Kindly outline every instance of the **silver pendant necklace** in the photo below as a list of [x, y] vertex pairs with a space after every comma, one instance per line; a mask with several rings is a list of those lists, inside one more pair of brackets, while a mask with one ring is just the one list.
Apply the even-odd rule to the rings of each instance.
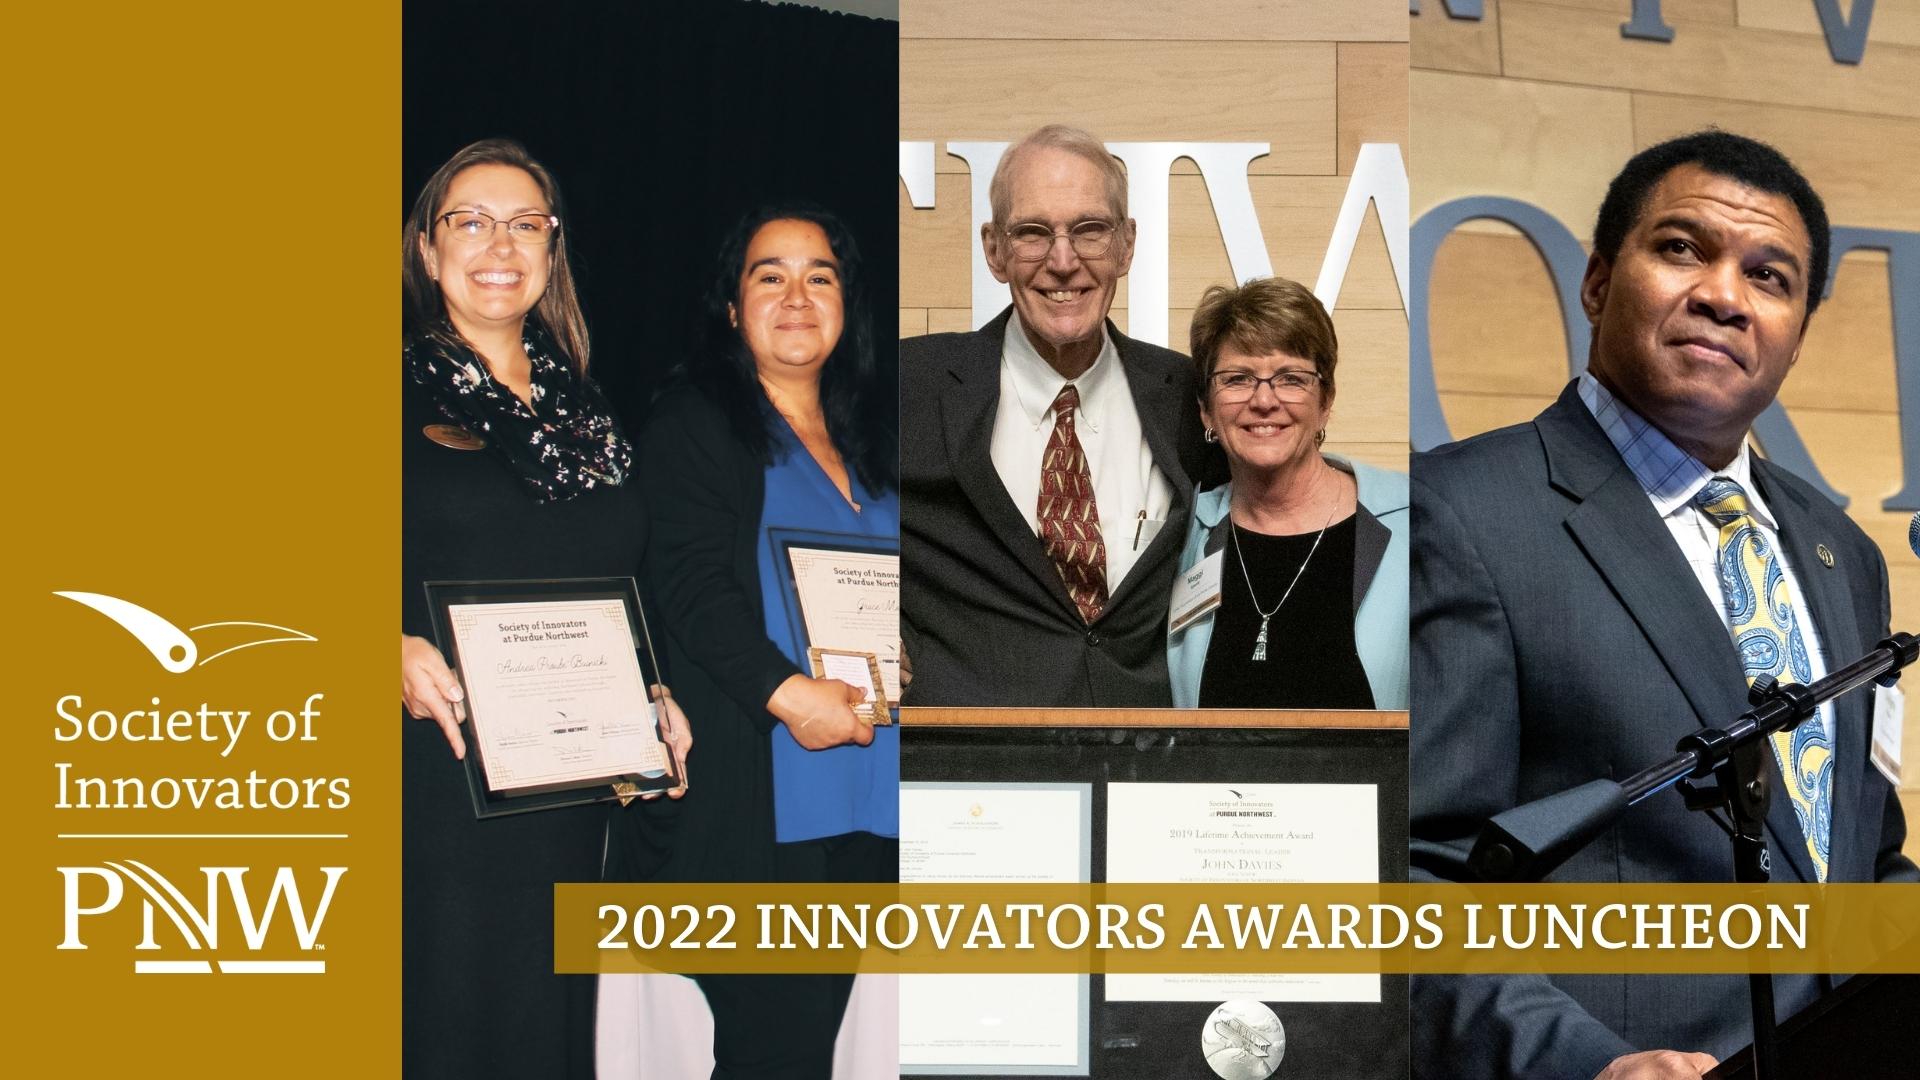
[[1267, 659], [1268, 645], [1268, 630], [1270, 619], [1287, 601], [1317, 549], [1338, 509], [1337, 503], [1313, 543], [1283, 595], [1271, 610], [1262, 610], [1244, 559], [1244, 555], [1238, 541], [1238, 528], [1229, 515], [1230, 531], [1237, 559], [1256, 612], [1261, 616], [1260, 626], [1251, 657], [1252, 661], [1263, 662]]

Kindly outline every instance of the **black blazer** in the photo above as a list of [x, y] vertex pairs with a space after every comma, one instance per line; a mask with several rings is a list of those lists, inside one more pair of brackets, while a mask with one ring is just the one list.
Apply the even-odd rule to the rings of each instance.
[[1174, 495], [1168, 520], [1091, 626], [1083, 622], [1043, 547], [1008, 494], [991, 462], [990, 445], [1009, 310], [976, 332], [917, 337], [902, 342], [902, 636], [914, 675], [904, 703], [915, 706], [1152, 707], [1172, 704], [1164, 649], [1168, 596], [1191, 505], [1191, 461], [1201, 446], [1191, 361], [1177, 353], [1124, 337], [1108, 322], [1147, 442]]
[[614, 880], [761, 881], [772, 880], [773, 822], [770, 732], [777, 722], [763, 707], [778, 686], [799, 671], [766, 636], [757, 559], [758, 532], [765, 494], [765, 469], [733, 437], [724, 415], [695, 390], [679, 388], [661, 396], [645, 429], [638, 465], [651, 518], [643, 575], [650, 625], [666, 680], [691, 725], [695, 744], [688, 761], [690, 788], [684, 799], [637, 802], [615, 811], [608, 877]]
[[[1678, 738], [1707, 724], [1719, 726], [1747, 709], [1745, 677], [1728, 631], [1633, 474], [1570, 386], [1537, 420], [1413, 457], [1412, 468], [1411, 693], [1411, 855], [1415, 878], [1467, 880], [1466, 855], [1482, 821], [1500, 811], [1599, 777], [1620, 778], [1672, 754]], [[1750, 1041], [1746, 980], [1738, 976], [1416, 976], [1413, 986], [1413, 1060], [1435, 1076], [1591, 1077], [1622, 1052], [1663, 1048], [1728, 1055]], [[1753, 479], [1778, 519], [1780, 539], [1801, 586], [1799, 611], [1814, 622], [1830, 665], [1851, 661], [1887, 634], [1889, 611], [1887, 570], [1876, 546], [1839, 509], [1795, 476], [1755, 457]], [[1895, 790], [1868, 762], [1872, 699], [1860, 691], [1836, 701], [1830, 881], [1914, 880], [1916, 868], [1900, 854], [1906, 830]], [[1616, 882], [1732, 881], [1731, 844], [1706, 815], [1687, 811], [1677, 793], [1663, 793], [1637, 806], [1548, 880]], [[1767, 825], [1776, 882], [1813, 881], [1815, 876], [1788, 796], [1777, 786]], [[1776, 1008], [1783, 1019], [1810, 1003], [1829, 979], [1776, 975]], [[1833, 553], [1831, 569], [1816, 555], [1817, 544]]]

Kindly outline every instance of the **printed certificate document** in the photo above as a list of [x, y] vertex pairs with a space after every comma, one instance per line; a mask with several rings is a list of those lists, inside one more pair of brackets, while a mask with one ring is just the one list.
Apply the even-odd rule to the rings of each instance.
[[[1377, 790], [1371, 784], [1110, 783], [1107, 787], [1107, 881], [1115, 883], [1338, 883], [1378, 881]], [[1379, 1002], [1381, 980], [1374, 974], [1171, 975], [1108, 974], [1104, 994], [1109, 1001], [1220, 1001], [1238, 998], [1272, 1002]], [[1274, 940], [1285, 939], [1284, 922]]]
[[838, 651], [870, 654], [878, 659], [886, 702], [897, 706], [901, 692], [899, 677], [899, 558], [897, 554], [807, 546], [795, 542], [785, 547], [808, 644]]
[[[1089, 978], [1078, 974], [1027, 976], [989, 975], [900, 975], [900, 1066], [902, 1075], [1087, 1075], [1090, 1069]], [[900, 787], [902, 882], [1004, 881], [1077, 883], [1088, 881], [1091, 868], [1091, 786], [1086, 784], [902, 783]]]
[[571, 601], [451, 604], [447, 613], [488, 787], [494, 792], [538, 791], [625, 774], [656, 777], [668, 774], [669, 754], [657, 737], [652, 705], [635, 648], [636, 636], [624, 604], [616, 598]]

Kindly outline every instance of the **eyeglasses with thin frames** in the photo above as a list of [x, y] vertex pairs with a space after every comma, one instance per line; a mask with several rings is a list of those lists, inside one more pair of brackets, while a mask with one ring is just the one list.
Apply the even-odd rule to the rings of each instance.
[[1022, 261], [1039, 261], [1048, 257], [1056, 240], [1065, 237], [1076, 255], [1083, 259], [1098, 259], [1109, 251], [1117, 230], [1113, 223], [1098, 219], [1078, 222], [1062, 233], [1036, 222], [1018, 223], [1004, 230], [1012, 253]]
[[1209, 383], [1215, 399], [1224, 404], [1237, 404], [1251, 399], [1260, 385], [1266, 385], [1280, 401], [1292, 403], [1307, 400], [1324, 381], [1317, 372], [1298, 369], [1286, 369], [1264, 378], [1242, 370], [1217, 371], [1210, 376]]
[[441, 215], [435, 220], [447, 224], [454, 238], [462, 242], [477, 243], [490, 241], [497, 226], [505, 225], [509, 237], [516, 243], [532, 246], [543, 246], [549, 244], [560, 225], [559, 218], [550, 214], [532, 213], [517, 215], [508, 219], [498, 219], [484, 212], [476, 210], [455, 210]]

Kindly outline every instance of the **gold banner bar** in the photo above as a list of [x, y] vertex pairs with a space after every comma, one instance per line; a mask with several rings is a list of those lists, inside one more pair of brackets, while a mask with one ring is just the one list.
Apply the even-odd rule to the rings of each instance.
[[1518, 885], [1376, 884], [1324, 885], [1024, 884], [801, 885], [797, 884], [561, 885], [555, 887], [556, 972], [786, 973], [863, 971], [887, 973], [1749, 973], [1920, 973], [1920, 889], [1885, 885], [1585, 884]]

